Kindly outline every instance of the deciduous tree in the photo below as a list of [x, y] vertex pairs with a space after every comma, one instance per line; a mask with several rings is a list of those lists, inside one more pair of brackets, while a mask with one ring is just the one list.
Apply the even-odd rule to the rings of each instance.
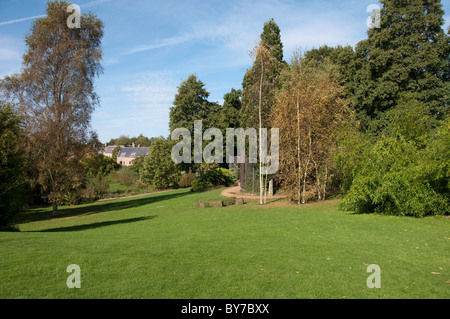
[[291, 193], [292, 198], [301, 203], [305, 203], [308, 184], [317, 194], [319, 199], [325, 199], [327, 185], [333, 166], [333, 153], [336, 146], [335, 133], [351, 116], [351, 112], [345, 100], [341, 98], [343, 88], [332, 78], [333, 66], [329, 61], [319, 64], [314, 61], [304, 61], [301, 56], [297, 55], [292, 62], [289, 68], [282, 74], [281, 79], [283, 84], [281, 89], [277, 92], [275, 108], [272, 114], [272, 126], [284, 128], [280, 131], [280, 169], [277, 175], [282, 181], [283, 187]]
[[172, 160], [171, 154], [174, 143], [170, 140], [169, 140], [162, 137], [154, 139], [149, 150], [149, 154], [145, 157], [140, 170], [140, 178], [143, 183], [154, 186], [159, 189], [166, 189], [172, 187], [176, 187], [181, 176], [180, 170]]
[[2, 90], [8, 98], [15, 102], [21, 112], [26, 118], [26, 131], [29, 151], [35, 159], [35, 168], [37, 172], [37, 182], [45, 195], [53, 205], [55, 215], [57, 211], [57, 206], [64, 194], [75, 190], [83, 184], [84, 174], [79, 161], [97, 138], [90, 130], [90, 117], [98, 102], [98, 98], [94, 90], [94, 79], [102, 72], [101, 61], [102, 56], [101, 41], [103, 34], [103, 22], [91, 13], [81, 15], [81, 28], [68, 28], [67, 19], [70, 14], [65, 11], [70, 3], [63, 1], [48, 2], [46, 17], [35, 20], [29, 33], [26, 37], [27, 50], [23, 58], [23, 73], [4, 78], [1, 84]]

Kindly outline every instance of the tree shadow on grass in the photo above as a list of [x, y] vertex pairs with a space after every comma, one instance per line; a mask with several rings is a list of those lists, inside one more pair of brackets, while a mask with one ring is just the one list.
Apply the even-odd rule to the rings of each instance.
[[141, 217], [126, 219], [110, 221], [99, 222], [95, 223], [78, 225], [64, 227], [48, 229], [43, 230], [29, 231], [30, 232], [64, 232], [79, 231], [93, 229], [101, 227], [120, 224], [124, 224], [128, 223], [141, 221], [148, 220], [152, 219], [156, 217], [156, 214], [155, 216], [151, 216]]
[[19, 214], [14, 221], [15, 224], [19, 224], [31, 222], [47, 220], [57, 218], [64, 218], [78, 216], [85, 216], [103, 212], [123, 210], [152, 204], [160, 201], [169, 200], [185, 196], [190, 194], [188, 190], [187, 192], [167, 193], [163, 193], [142, 197], [138, 197], [97, 202], [91, 204], [72, 206], [74, 207], [63, 207], [59, 209], [57, 215], [54, 217], [51, 210], [47, 207], [38, 208]]

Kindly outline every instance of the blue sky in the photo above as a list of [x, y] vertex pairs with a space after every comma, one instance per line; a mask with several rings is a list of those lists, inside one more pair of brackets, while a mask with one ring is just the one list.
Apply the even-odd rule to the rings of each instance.
[[[380, 4], [373, 0], [308, 1], [294, 0], [189, 1], [119, 0], [76, 0], [72, 3], [79, 5], [82, 13], [93, 12], [104, 22], [103, 55], [104, 72], [96, 81], [96, 91], [100, 97], [100, 106], [92, 115], [92, 126], [103, 143], [121, 135], [136, 136], [140, 134], [150, 137], [168, 135], [169, 110], [180, 83], [193, 73], [205, 83], [211, 101], [223, 102], [223, 96], [233, 88], [239, 89], [245, 72], [252, 64], [249, 52], [256, 44], [265, 22], [272, 18], [280, 26], [285, 58], [288, 62], [295, 49], [305, 50], [324, 45], [355, 45], [366, 37], [367, 28], [366, 21], [369, 14], [365, 11], [369, 4]], [[35, 18], [45, 16], [46, 0], [0, 0], [0, 77], [21, 71], [22, 56], [26, 50], [24, 39]], [[450, 1], [444, 0], [442, 5], [445, 11], [446, 29], [450, 21]]]

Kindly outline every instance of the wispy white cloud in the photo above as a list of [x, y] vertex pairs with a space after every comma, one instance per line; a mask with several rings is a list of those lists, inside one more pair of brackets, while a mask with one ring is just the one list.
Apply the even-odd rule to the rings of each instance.
[[44, 17], [47, 15], [40, 15], [36, 16], [26, 17], [24, 18], [16, 19], [3, 22], [0, 22], [0, 26], [5, 25], [21, 22], [35, 19]]
[[[248, 51], [252, 49], [256, 43], [262, 30], [262, 24], [273, 17], [280, 27], [285, 51], [289, 53], [299, 46], [306, 47], [319, 46], [325, 44], [331, 45], [342, 44], [354, 44], [361, 39], [361, 34], [365, 30], [359, 30], [353, 25], [349, 25], [348, 14], [350, 4], [338, 8], [332, 5], [321, 7], [320, 11], [313, 5], [303, 5], [293, 2], [283, 2], [267, 0], [259, 1], [257, 7], [253, 1], [244, 1], [235, 3], [228, 12], [222, 15], [220, 20], [215, 19], [194, 21], [181, 32], [172, 36], [154, 41], [149, 43], [136, 46], [128, 50], [125, 54], [133, 54], [186, 43], [193, 41], [197, 41], [221, 48], [230, 52], [238, 53], [242, 56], [248, 56]], [[366, 20], [361, 20], [364, 24]]]
[[171, 37], [156, 41], [152, 44], [136, 46], [124, 54], [132, 54], [151, 50], [164, 47], [171, 46], [179, 44], [190, 41], [191, 40], [197, 38], [202, 38], [202, 35], [191, 33], [192, 34], [187, 33]]
[[127, 93], [127, 99], [131, 102], [149, 106], [151, 109], [153, 104], [154, 105], [171, 103], [176, 92], [176, 84], [173, 73], [161, 71], [162, 72], [149, 72], [137, 75], [135, 80], [121, 88], [121, 91]]
[[9, 61], [14, 60], [19, 58], [20, 60], [20, 53], [16, 50], [11, 48], [7, 48], [7, 47], [5, 48], [0, 48], [0, 61]]
[[105, 3], [112, 1], [110, 0], [97, 0], [95, 1], [89, 2], [85, 4], [81, 5], [80, 4], [80, 8], [86, 8], [91, 7]]

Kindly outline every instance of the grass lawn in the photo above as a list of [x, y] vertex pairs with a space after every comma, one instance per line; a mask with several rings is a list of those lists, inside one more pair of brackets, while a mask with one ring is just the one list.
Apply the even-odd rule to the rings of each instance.
[[[280, 201], [262, 207], [252, 203], [241, 206], [202, 209], [194, 206], [194, 201], [219, 199], [221, 189], [195, 194], [182, 190], [73, 207], [62, 207], [59, 218], [51, 218], [51, 208], [35, 209], [20, 216], [18, 223], [21, 232], [0, 232], [0, 298], [206, 298], [210, 299], [227, 298], [275, 299], [282, 298], [450, 298], [450, 218], [434, 217], [419, 219], [374, 215], [357, 215], [339, 211], [337, 200], [305, 205], [300, 207], [286, 204]], [[378, 264], [381, 270], [381, 289], [368, 289], [366, 282], [368, 277], [367, 268], [369, 264]], [[66, 269], [72, 263], [81, 267], [81, 289], [69, 289], [66, 285], [68, 274]]]

